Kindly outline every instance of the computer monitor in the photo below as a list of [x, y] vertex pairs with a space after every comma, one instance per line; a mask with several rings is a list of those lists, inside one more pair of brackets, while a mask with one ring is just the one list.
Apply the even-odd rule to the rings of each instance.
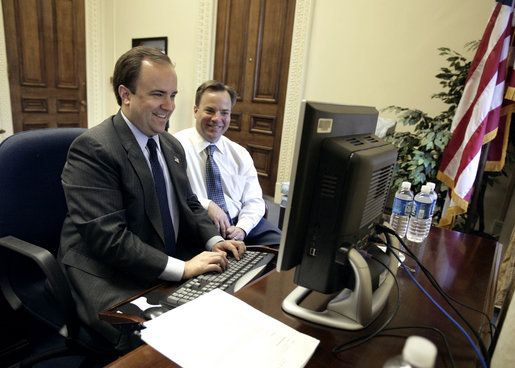
[[[294, 282], [299, 286], [283, 301], [283, 310], [310, 321], [334, 327], [348, 329], [359, 329], [369, 324], [383, 308], [393, 284], [393, 277], [379, 264], [363, 253], [373, 254], [387, 264], [391, 270], [396, 270], [397, 261], [393, 254], [386, 253], [367, 240], [373, 232], [375, 224], [381, 221], [387, 198], [397, 157], [397, 151], [393, 146], [374, 135], [378, 116], [377, 110], [372, 107], [302, 101], [298, 132], [282, 237], [279, 252], [277, 270], [284, 271], [296, 267]], [[328, 305], [326, 311], [311, 311], [300, 306], [300, 301], [312, 291], [330, 294], [340, 292]]]

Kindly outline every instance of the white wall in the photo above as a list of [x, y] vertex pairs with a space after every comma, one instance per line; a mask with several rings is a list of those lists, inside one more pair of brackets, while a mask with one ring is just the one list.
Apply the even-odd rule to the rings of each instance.
[[434, 0], [430, 1], [410, 0], [378, 0], [374, 1], [332, 0], [315, 2], [305, 88], [305, 98], [324, 101], [375, 106], [379, 109], [392, 105], [418, 108], [431, 114], [439, 113], [443, 108], [439, 100], [431, 99], [431, 95], [441, 90], [435, 76], [444, 64], [444, 58], [438, 55], [438, 48], [443, 46], [451, 48], [468, 55], [464, 50], [464, 44], [469, 41], [480, 39], [495, 1], [475, 0]]

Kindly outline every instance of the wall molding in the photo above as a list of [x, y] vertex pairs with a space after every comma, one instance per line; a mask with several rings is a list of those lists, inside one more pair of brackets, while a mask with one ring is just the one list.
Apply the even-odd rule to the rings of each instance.
[[10, 90], [8, 75], [6, 49], [3, 16], [3, 11], [0, 5], [0, 129], [6, 130], [6, 133], [0, 135], [0, 142], [4, 139], [13, 134], [12, 113], [11, 107]]
[[216, 17], [217, 1], [207, 0], [200, 0], [199, 2], [197, 24], [197, 43], [195, 63], [195, 85], [194, 90], [203, 82], [213, 77], [215, 48], [216, 28]]
[[288, 83], [285, 108], [277, 178], [275, 189], [274, 201], [279, 204], [281, 200], [281, 183], [290, 181], [291, 168], [293, 160], [298, 123], [300, 105], [304, 95], [304, 89], [307, 69], [306, 65], [308, 45], [312, 19], [313, 5], [313, 0], [296, 0], [295, 16], [289, 67]]
[[104, 23], [104, 15], [102, 5], [102, 0], [85, 0], [85, 26], [86, 48], [86, 69], [87, 91], [87, 106], [88, 128], [98, 124], [105, 119], [107, 115], [106, 108], [106, 89], [104, 84], [105, 72], [105, 61], [103, 55], [103, 50], [105, 30]]

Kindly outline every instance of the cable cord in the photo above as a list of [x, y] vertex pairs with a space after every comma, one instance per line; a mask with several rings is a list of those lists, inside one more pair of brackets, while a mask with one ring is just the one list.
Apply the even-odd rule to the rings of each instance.
[[[452, 304], [442, 295], [446, 300], [447, 302], [467, 325], [474, 334], [479, 344], [483, 354], [478, 350], [471, 337], [457, 321], [435, 301], [432, 297], [418, 282], [397, 255], [393, 251], [393, 253], [406, 271], [408, 275], [417, 286], [440, 311], [463, 333], [476, 353], [483, 367], [487, 368], [488, 352], [487, 352], [481, 339], [477, 333], [470, 324]], [[377, 225], [386, 232], [396, 236], [401, 243], [417, 263], [423, 269], [425, 268], [413, 253], [405, 244], [396, 232], [381, 225]]]
[[[430, 282], [445, 299], [447, 298], [456, 303], [470, 310], [480, 314], [484, 316], [487, 320], [487, 322], [482, 324], [479, 330], [481, 332], [485, 324], [488, 324], [490, 328], [489, 331], [490, 338], [493, 339], [493, 332], [495, 329], [495, 325], [491, 321], [490, 317], [484, 312], [468, 305], [456, 299], [450, 295], [442, 289], [438, 282], [427, 268], [415, 257], [409, 254], [408, 251], [404, 251], [390, 244], [389, 246], [393, 249], [398, 251], [415, 260], [419, 265], [421, 269], [426, 276]], [[377, 243], [381, 243], [385, 245], [388, 245], [384, 240], [375, 236], [370, 239]], [[467, 324], [470, 329], [474, 331], [473, 327], [469, 324], [467, 320], [457, 312], [460, 316]], [[447, 299], [446, 302], [452, 306]], [[404, 243], [402, 244], [408, 249]]]
[[[483, 314], [487, 319], [490, 325], [491, 325], [490, 319], [485, 313], [470, 307], [463, 303], [451, 297], [442, 289], [437, 281], [433, 276], [429, 270], [425, 267], [411, 250], [407, 246], [404, 242], [395, 231], [385, 228], [389, 232], [396, 236], [402, 245], [408, 252], [413, 259], [414, 259], [428, 279], [448, 304], [457, 314], [460, 318], [467, 326], [474, 335], [477, 341], [482, 353], [483, 358], [489, 363], [489, 354], [484, 343], [479, 334], [470, 323], [455, 306], [449, 299], [461, 305], [479, 313]], [[382, 224], [378, 226], [382, 228]], [[405, 265], [402, 266], [406, 269]]]
[[359, 346], [365, 343], [373, 338], [383, 331], [386, 326], [391, 322], [396, 315], [399, 309], [400, 305], [400, 287], [396, 276], [390, 268], [380, 260], [371, 255], [371, 259], [372, 259], [379, 263], [392, 275], [397, 288], [397, 301], [395, 309], [384, 323], [375, 331], [367, 335], [362, 336], [340, 344], [335, 346], [332, 350], [333, 354], [339, 353], [343, 351], [349, 350]]

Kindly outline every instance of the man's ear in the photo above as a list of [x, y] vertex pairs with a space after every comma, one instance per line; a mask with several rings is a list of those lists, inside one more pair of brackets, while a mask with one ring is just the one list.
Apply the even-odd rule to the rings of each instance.
[[118, 90], [118, 92], [120, 96], [122, 101], [122, 105], [127, 103], [130, 102], [130, 97], [131, 93], [129, 89], [125, 86], [123, 85], [119, 85]]

